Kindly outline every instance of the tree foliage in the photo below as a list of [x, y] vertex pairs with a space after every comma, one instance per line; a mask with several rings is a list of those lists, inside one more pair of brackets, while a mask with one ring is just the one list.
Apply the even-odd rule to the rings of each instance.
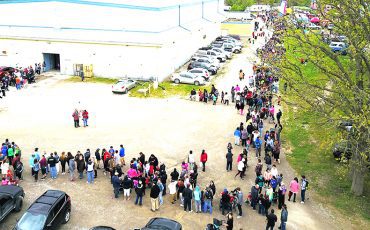
[[[276, 66], [279, 74], [288, 84], [291, 89], [290, 93], [294, 94], [299, 100], [291, 102], [304, 109], [309, 110], [318, 116], [335, 125], [342, 121], [353, 121], [353, 127], [350, 133], [343, 130], [343, 138], [348, 139], [351, 144], [352, 157], [350, 161], [352, 182], [351, 190], [356, 195], [362, 195], [365, 175], [369, 172], [370, 121], [370, 49], [369, 45], [370, 37], [370, 18], [369, 5], [363, 0], [344, 1], [340, 0], [321, 0], [318, 12], [321, 19], [325, 18], [334, 24], [334, 34], [347, 36], [348, 42], [348, 55], [342, 56], [340, 52], [334, 53], [327, 43], [323, 41], [321, 33], [308, 32], [302, 29], [298, 29], [285, 17], [287, 28], [283, 33], [282, 40], [287, 51], [285, 55], [278, 59], [271, 60], [270, 64]], [[325, 5], [330, 3], [334, 8], [328, 12], [324, 11]], [[307, 65], [301, 64], [301, 58], [308, 61]], [[313, 78], [311, 70], [320, 75]]]

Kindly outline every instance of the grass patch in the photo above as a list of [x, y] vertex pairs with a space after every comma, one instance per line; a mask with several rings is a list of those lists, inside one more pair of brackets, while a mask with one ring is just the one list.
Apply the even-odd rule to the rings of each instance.
[[[194, 88], [197, 92], [200, 88], [201, 90], [208, 89], [206, 90], [210, 92], [211, 86], [198, 86], [187, 84], [176, 84], [172, 82], [166, 81], [163, 82], [159, 83], [159, 87], [154, 90], [152, 87], [150, 94], [146, 96], [148, 97], [159, 98], [174, 97], [172, 96], [186, 97], [190, 95], [190, 91]], [[130, 91], [129, 96], [134, 97], [144, 98], [145, 97], [143, 93], [139, 92], [139, 89], [146, 88], [153, 83], [145, 82], [138, 82], [137, 87], [136, 87]]]
[[[119, 80], [117, 79], [108, 78], [98, 77], [93, 77], [91, 78], [86, 78], [85, 77], [84, 82], [91, 83], [96, 83], [109, 84], [113, 84], [117, 82]], [[71, 76], [71, 77], [65, 80], [65, 82], [81, 82], [81, 77], [75, 76]]]

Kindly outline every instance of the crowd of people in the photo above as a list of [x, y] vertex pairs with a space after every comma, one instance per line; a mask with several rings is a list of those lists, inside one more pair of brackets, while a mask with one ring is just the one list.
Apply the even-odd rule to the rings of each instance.
[[[253, 68], [253, 76], [246, 77], [242, 70], [239, 72], [238, 83], [231, 88], [230, 92], [220, 91], [213, 84], [210, 91], [205, 90], [191, 91], [190, 99], [207, 103], [211, 101], [216, 106], [219, 96], [222, 104], [233, 104], [240, 115], [245, 115], [245, 122], [240, 123], [234, 132], [234, 144], [228, 143], [226, 150], [226, 171], [233, 171], [234, 157], [234, 152], [240, 151], [236, 158], [237, 171], [233, 178], [240, 176], [241, 180], [245, 179], [248, 166], [248, 160], [254, 155], [257, 162], [254, 168], [256, 177], [250, 191], [244, 191], [239, 187], [229, 190], [225, 188], [217, 193], [215, 182], [211, 181], [205, 185], [200, 185], [198, 176], [200, 171], [206, 173], [206, 166], [208, 159], [208, 154], [204, 149], [199, 155], [190, 150], [186, 160], [182, 161], [180, 166], [172, 169], [168, 176], [165, 165], [153, 153], [147, 158], [141, 151], [136, 158], [126, 161], [126, 154], [123, 145], [116, 149], [112, 145], [108, 148], [96, 149], [94, 153], [87, 149], [83, 154], [79, 151], [74, 155], [70, 152], [63, 152], [59, 154], [55, 152], [41, 154], [36, 147], [29, 160], [30, 172], [35, 181], [44, 180], [49, 176], [53, 179], [57, 179], [59, 174], [69, 174], [69, 180], [74, 181], [78, 178], [83, 181], [85, 175], [87, 184], [93, 184], [98, 175], [98, 170], [102, 170], [105, 177], [109, 178], [113, 188], [113, 198], [118, 199], [123, 193], [123, 198], [127, 202], [133, 198], [135, 205], [141, 206], [148, 192], [150, 200], [150, 210], [156, 212], [166, 201], [163, 197], [168, 196], [168, 203], [182, 207], [186, 212], [207, 213], [212, 214], [216, 206], [226, 218], [225, 225], [228, 230], [233, 229], [233, 212], [237, 212], [237, 218], [241, 218], [243, 214], [243, 204], [247, 203], [254, 210], [260, 214], [266, 216], [266, 229], [273, 229], [278, 219], [272, 207], [277, 203], [277, 209], [281, 209], [280, 228], [285, 230], [288, 219], [288, 210], [285, 196], [288, 191], [288, 201], [296, 202], [296, 197], [300, 190], [301, 198], [301, 203], [305, 203], [305, 193], [308, 187], [308, 181], [303, 174], [300, 181], [295, 177], [287, 187], [283, 174], [279, 173], [281, 141], [280, 137], [283, 127], [280, 121], [283, 114], [281, 110], [274, 107], [280, 105], [281, 97], [274, 97], [279, 91], [279, 78], [273, 75], [268, 67], [255, 64]], [[3, 185], [13, 184], [22, 179], [23, 166], [20, 149], [14, 142], [10, 143], [7, 138], [1, 147], [0, 163]], [[81, 115], [84, 122], [84, 128], [88, 126], [88, 112], [75, 110], [72, 115], [75, 127], [80, 127], [79, 122]], [[275, 43], [270, 40], [261, 51], [263, 56], [265, 52], [272, 52], [271, 48]], [[266, 23], [266, 27], [273, 25], [273, 17], [265, 16], [261, 19]], [[262, 36], [260, 24], [255, 24], [255, 33]], [[213, 223], [207, 227], [212, 230]], [[265, 153], [262, 159], [262, 149]], [[197, 161], [202, 164], [198, 166]]]
[[9, 91], [9, 86], [13, 86], [18, 90], [19, 90], [27, 86], [27, 84], [35, 83], [35, 74], [40, 75], [43, 71], [44, 73], [46, 65], [45, 62], [43, 64], [39, 63], [35, 63], [34, 67], [31, 65], [24, 68], [20, 67], [16, 67], [14, 68], [8, 67], [1, 69], [0, 82], [0, 91], [1, 89], [0, 99], [1, 99], [6, 96], [6, 91]]

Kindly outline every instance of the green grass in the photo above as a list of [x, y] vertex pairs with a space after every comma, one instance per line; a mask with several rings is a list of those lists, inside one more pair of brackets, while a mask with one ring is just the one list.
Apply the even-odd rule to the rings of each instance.
[[[93, 83], [112, 84], [117, 83], [118, 79], [107, 78], [99, 77], [93, 77], [91, 78], [86, 78], [85, 77], [84, 82]], [[71, 77], [65, 80], [65, 82], [81, 82], [81, 78], [76, 76], [71, 76]]]
[[[326, 122], [315, 114], [313, 111], [304, 111], [289, 105], [284, 104], [284, 129], [282, 134], [283, 144], [287, 149], [291, 149], [287, 155], [287, 159], [291, 165], [299, 175], [306, 175], [310, 181], [310, 188], [315, 191], [313, 198], [326, 206], [333, 207], [338, 212], [333, 215], [340, 213], [344, 215], [341, 217], [350, 217], [352, 222], [356, 223], [359, 229], [366, 228], [366, 224], [369, 224], [370, 218], [370, 186], [369, 173], [365, 178], [364, 192], [363, 196], [359, 197], [354, 196], [350, 191], [351, 185], [351, 179], [349, 176], [349, 166], [334, 160], [332, 153], [332, 147], [335, 141], [340, 134], [335, 124]], [[310, 77], [312, 81], [321, 81], [325, 78], [312, 64], [308, 63], [303, 71], [305, 75]], [[282, 97], [289, 101], [295, 101], [299, 100], [298, 95], [291, 95], [288, 88], [288, 93]], [[298, 59], [292, 51], [289, 58]]]
[[[210, 90], [212, 86], [198, 86], [186, 84], [176, 84], [172, 82], [166, 81], [159, 83], [159, 86], [155, 91], [152, 87], [150, 94], [146, 96], [148, 97], [157, 98], [163, 98], [176, 96], [185, 97], [190, 95], [190, 91], [194, 88], [197, 92], [198, 90], [199, 89], [203, 90], [204, 89]], [[138, 87], [136, 87], [130, 91], [129, 96], [134, 97], [144, 98], [144, 94], [138, 92], [138, 90], [143, 88], [147, 88], [149, 84], [153, 84], [152, 83], [146, 82], [139, 82], [137, 86]]]

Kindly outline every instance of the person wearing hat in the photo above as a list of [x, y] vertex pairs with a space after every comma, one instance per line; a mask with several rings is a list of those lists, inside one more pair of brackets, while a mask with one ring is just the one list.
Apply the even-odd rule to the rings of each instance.
[[137, 185], [135, 189], [136, 194], [136, 198], [135, 205], [139, 204], [141, 207], [142, 203], [143, 193], [144, 189], [142, 180], [139, 180]]
[[118, 176], [118, 172], [115, 172], [114, 176], [112, 176], [112, 186], [113, 184], [114, 194], [115, 198], [118, 198], [119, 194], [119, 192], [121, 181]]

